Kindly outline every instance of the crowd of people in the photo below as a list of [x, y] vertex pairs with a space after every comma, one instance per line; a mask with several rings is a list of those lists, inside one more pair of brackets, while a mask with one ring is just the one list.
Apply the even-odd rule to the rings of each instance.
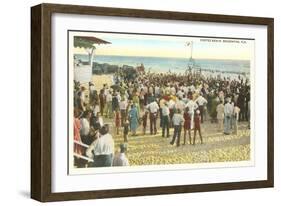
[[[158, 130], [161, 128], [162, 138], [169, 138], [171, 129], [173, 128], [173, 133], [170, 144], [179, 147], [181, 144], [182, 129], [183, 131], [183, 141], [182, 146], [187, 144], [196, 145], [196, 136], [199, 135], [200, 143], [203, 144], [203, 136], [201, 128], [202, 124], [208, 120], [216, 126], [217, 130], [227, 135], [232, 134], [237, 134], [238, 130], [238, 122], [247, 120], [250, 127], [250, 86], [249, 82], [246, 78], [239, 75], [236, 78], [198, 72], [189, 72], [184, 74], [168, 73], [150, 73], [140, 72], [137, 77], [133, 79], [129, 78], [126, 73], [119, 71], [115, 76], [115, 81], [113, 85], [104, 84], [102, 89], [97, 91], [94, 84], [90, 82], [88, 86], [81, 86], [78, 82], [74, 82], [74, 140], [90, 146], [86, 151], [86, 155], [94, 160], [93, 167], [104, 166], [128, 166], [129, 162], [125, 155], [126, 147], [126, 143], [130, 140], [129, 136], [146, 135], [149, 124], [149, 135], [156, 135]], [[104, 123], [105, 119], [113, 120], [114, 135], [123, 135], [124, 143], [120, 145], [120, 153], [114, 155], [114, 139], [109, 132], [109, 125]], [[75, 143], [74, 152], [78, 154], [82, 154], [83, 150], [81, 145]]]

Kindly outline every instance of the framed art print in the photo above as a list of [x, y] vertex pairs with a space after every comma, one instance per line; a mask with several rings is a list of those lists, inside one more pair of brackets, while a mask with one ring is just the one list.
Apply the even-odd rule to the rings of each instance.
[[31, 197], [40, 201], [52, 201], [162, 194], [273, 187], [274, 172], [273, 161], [274, 147], [273, 136], [274, 132], [273, 65], [273, 19], [266, 18], [175, 12], [48, 4], [41, 4], [31, 8], [31, 68], [32, 74], [31, 121]]

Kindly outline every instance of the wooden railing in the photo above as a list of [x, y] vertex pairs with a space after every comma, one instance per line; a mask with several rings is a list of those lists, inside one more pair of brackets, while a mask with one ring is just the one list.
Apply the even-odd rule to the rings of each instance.
[[[89, 162], [93, 162], [93, 159], [90, 159], [89, 157], [82, 155], [78, 154], [74, 152], [74, 156], [78, 158], [83, 159]], [[87, 145], [83, 143], [76, 140], [74, 140], [74, 144], [76, 144], [82, 146], [84, 149], [85, 147], [85, 150], [89, 148], [89, 145]]]

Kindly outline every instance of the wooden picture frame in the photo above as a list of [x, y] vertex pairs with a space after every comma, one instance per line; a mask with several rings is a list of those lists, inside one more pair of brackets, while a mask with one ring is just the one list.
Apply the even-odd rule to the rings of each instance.
[[[228, 190], [258, 188], [273, 187], [274, 181], [274, 72], [273, 68], [274, 54], [274, 21], [272, 18], [250, 17], [208, 14], [176, 12], [130, 9], [112, 8], [68, 5], [46, 4], [41, 4], [31, 8], [31, 198], [44, 202], [54, 201], [75, 200], [101, 198], [168, 194]], [[268, 82], [267, 89], [268, 98], [267, 135], [267, 180], [224, 183], [172, 186], [126, 189], [116, 189], [92, 191], [67, 192], [63, 193], [53, 193], [51, 187], [52, 172], [51, 151], [52, 119], [51, 110], [52, 94], [51, 90], [52, 84], [51, 66], [52, 58], [51, 52], [52, 32], [51, 18], [54, 13], [58, 13], [84, 15], [91, 15], [121, 17], [129, 17], [155, 19], [209, 22], [214, 22], [240, 24], [263, 25], [267, 27], [267, 78]]]

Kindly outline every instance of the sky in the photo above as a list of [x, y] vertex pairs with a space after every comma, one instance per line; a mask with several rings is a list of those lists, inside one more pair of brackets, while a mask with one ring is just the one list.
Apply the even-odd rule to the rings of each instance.
[[[237, 40], [213, 38], [193, 37], [164, 36], [154, 35], [118, 34], [114, 33], [80, 32], [78, 36], [92, 36], [111, 42], [111, 44], [106, 44], [96, 45], [95, 55], [108, 55], [131, 56], [167, 57], [176, 58], [190, 58], [191, 54], [191, 43], [192, 45], [192, 57], [196, 59], [229, 59], [250, 60], [254, 50], [254, 40]], [[87, 54], [84, 48], [74, 48], [74, 54]], [[189, 46], [187, 46], [187, 42], [190, 42]]]

